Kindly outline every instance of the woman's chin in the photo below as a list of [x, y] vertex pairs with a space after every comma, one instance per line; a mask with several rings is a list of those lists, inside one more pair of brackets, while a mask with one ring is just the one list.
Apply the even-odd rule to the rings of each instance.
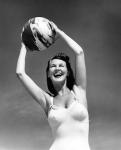
[[61, 83], [65, 81], [65, 78], [63, 77], [53, 77], [52, 80], [52, 82], [57, 83]]

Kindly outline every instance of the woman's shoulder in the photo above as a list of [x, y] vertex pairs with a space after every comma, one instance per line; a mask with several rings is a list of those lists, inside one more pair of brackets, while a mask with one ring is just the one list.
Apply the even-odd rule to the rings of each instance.
[[83, 105], [87, 106], [87, 100], [86, 95], [86, 91], [82, 88], [80, 86], [74, 85], [73, 87], [73, 91], [75, 95], [79, 102], [85, 104]]
[[47, 105], [51, 105], [53, 100], [54, 95], [47, 91], [46, 92], [46, 99]]
[[44, 110], [46, 115], [48, 116], [48, 112], [50, 107], [53, 103], [53, 95], [50, 93], [46, 91], [45, 90], [45, 95], [46, 105]]
[[80, 94], [80, 92], [84, 94], [86, 94], [86, 90], [82, 88], [82, 87], [75, 84], [74, 83], [73, 88], [72, 90], [76, 93], [79, 92]]

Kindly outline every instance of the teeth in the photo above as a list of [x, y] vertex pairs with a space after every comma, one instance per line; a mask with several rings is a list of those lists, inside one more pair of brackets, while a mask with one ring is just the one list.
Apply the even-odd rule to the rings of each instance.
[[54, 75], [61, 75], [61, 73], [57, 73]]
[[61, 76], [62, 74], [62, 72], [57, 72], [53, 75], [56, 77], [57, 76]]
[[56, 74], [53, 76], [61, 76], [63, 74]]

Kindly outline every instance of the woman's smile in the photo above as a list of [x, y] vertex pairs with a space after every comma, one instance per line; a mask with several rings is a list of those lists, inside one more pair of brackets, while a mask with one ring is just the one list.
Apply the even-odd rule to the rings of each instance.
[[62, 80], [66, 79], [66, 74], [62, 71], [58, 70], [60, 71], [54, 71], [54, 73], [52, 75], [52, 79], [55, 80]]
[[58, 78], [62, 76], [63, 75], [65, 74], [60, 70], [55, 70], [53, 76], [54, 74], [54, 77]]

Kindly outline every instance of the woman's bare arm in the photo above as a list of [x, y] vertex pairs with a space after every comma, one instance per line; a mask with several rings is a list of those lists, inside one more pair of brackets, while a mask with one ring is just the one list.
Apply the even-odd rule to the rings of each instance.
[[86, 90], [86, 68], [85, 63], [84, 52], [81, 46], [71, 38], [65, 33], [61, 30], [53, 23], [52, 23], [58, 36], [62, 38], [67, 44], [70, 48], [71, 49], [73, 50], [76, 56], [76, 61], [75, 65], [76, 63], [75, 69], [76, 67], [76, 80], [77, 86], [81, 88], [82, 89]]
[[22, 43], [21, 47], [20, 52], [17, 63], [16, 72], [17, 76], [23, 84], [24, 86], [33, 97], [42, 107], [46, 112], [47, 103], [46, 99], [48, 99], [49, 95], [38, 86], [26, 73], [25, 70], [25, 62], [27, 51], [27, 50], [24, 44]]

